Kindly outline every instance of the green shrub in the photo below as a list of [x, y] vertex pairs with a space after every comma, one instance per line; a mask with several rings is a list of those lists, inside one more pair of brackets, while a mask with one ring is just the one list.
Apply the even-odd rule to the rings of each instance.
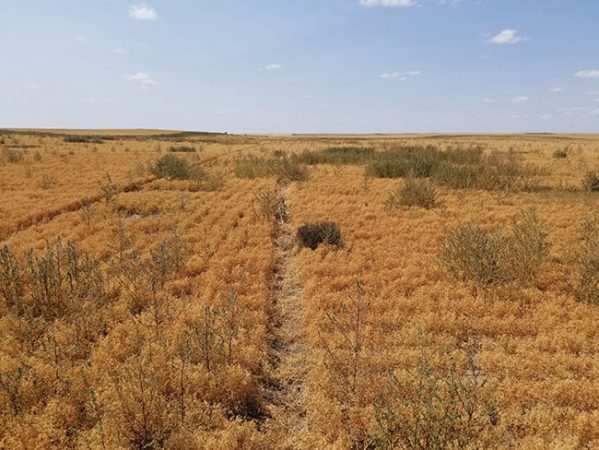
[[429, 356], [422, 347], [414, 370], [390, 373], [383, 397], [375, 406], [376, 427], [371, 431], [373, 448], [389, 450], [396, 449], [404, 449], [408, 450], [498, 448], [499, 431], [498, 427], [500, 416], [496, 403], [485, 387], [485, 380], [476, 362], [477, 355], [475, 351], [468, 349], [466, 367], [460, 371], [451, 354], [446, 353], [444, 368], [435, 368]]
[[387, 209], [395, 209], [401, 206], [417, 206], [425, 208], [431, 208], [436, 205], [437, 191], [429, 181], [408, 178], [403, 185], [398, 186], [389, 196], [385, 204]]
[[450, 273], [454, 274], [484, 285], [514, 281], [525, 282], [532, 280], [535, 276], [547, 253], [541, 225], [533, 212], [521, 214], [520, 221], [513, 223], [510, 232], [505, 234], [497, 230], [486, 233], [477, 225], [461, 225], [447, 234], [441, 248], [441, 259]]
[[338, 247], [342, 245], [341, 231], [338, 225], [333, 222], [322, 222], [324, 223], [310, 224], [302, 226], [298, 229], [297, 236], [299, 242], [302, 247], [307, 247], [314, 250], [321, 244], [336, 246]]
[[251, 179], [263, 177], [277, 176], [279, 180], [284, 182], [297, 181], [304, 181], [307, 177], [307, 172], [305, 167], [298, 159], [284, 155], [272, 156], [268, 158], [258, 157], [246, 157], [236, 162], [235, 172], [238, 177]]
[[161, 178], [184, 180], [201, 180], [205, 175], [202, 169], [197, 166], [191, 166], [187, 160], [172, 154], [167, 154], [158, 159], [152, 168], [152, 172], [156, 177]]
[[587, 191], [595, 192], [599, 191], [599, 172], [597, 171], [591, 170], [587, 172], [583, 180], [583, 189]]

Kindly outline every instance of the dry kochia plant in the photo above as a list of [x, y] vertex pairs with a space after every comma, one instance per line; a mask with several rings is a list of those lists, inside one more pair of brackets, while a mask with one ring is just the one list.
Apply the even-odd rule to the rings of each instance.
[[421, 343], [420, 354], [412, 370], [394, 371], [390, 372], [379, 402], [375, 405], [376, 419], [376, 427], [371, 431], [372, 437], [371, 444], [378, 449], [402, 449], [406, 450], [500, 448], [498, 427], [500, 418], [498, 407], [487, 386], [487, 381], [478, 364], [478, 349], [472, 344], [466, 351], [464, 368], [460, 369], [452, 353], [446, 351], [443, 367], [434, 367], [431, 356]]
[[269, 220], [275, 220], [280, 224], [287, 222], [289, 218], [289, 213], [283, 196], [276, 190], [265, 189], [260, 191], [255, 195], [261, 210], [255, 214], [257, 216]]
[[[370, 307], [370, 302], [366, 297], [361, 284], [358, 280], [354, 287], [354, 292], [347, 296], [347, 301], [339, 304], [337, 310], [333, 313], [326, 312], [326, 317], [331, 331], [325, 334], [320, 332], [320, 337], [325, 353], [324, 365], [333, 379], [337, 381], [337, 396], [340, 401], [352, 405], [359, 403], [360, 389], [363, 379], [367, 374], [364, 369], [363, 356], [367, 339], [365, 335], [365, 317]], [[330, 340], [327, 336], [332, 336], [337, 339]]]

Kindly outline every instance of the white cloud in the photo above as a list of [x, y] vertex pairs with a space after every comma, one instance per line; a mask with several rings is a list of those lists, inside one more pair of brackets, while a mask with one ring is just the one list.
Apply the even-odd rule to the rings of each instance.
[[591, 70], [583, 70], [576, 72], [575, 76], [579, 78], [599, 78], [599, 71], [598, 69], [595, 69]]
[[139, 72], [134, 74], [125, 74], [122, 78], [126, 81], [137, 83], [141, 89], [145, 90], [150, 88], [151, 86], [155, 86], [159, 85], [159, 82], [152, 78], [148, 73], [144, 72]]
[[126, 55], [128, 53], [126, 49], [120, 48], [116, 48], [112, 51], [116, 54], [122, 55]]
[[563, 88], [561, 87], [555, 87], [550, 89], [550, 92], [555, 93], [559, 93], [563, 91]]
[[258, 70], [263, 71], [275, 71], [282, 70], [283, 66], [281, 64], [275, 63], [272, 63]]
[[541, 118], [539, 119], [543, 120], [547, 120], [551, 119], [552, 116], [549, 114], [545, 114], [539, 117]]
[[143, 21], [154, 21], [158, 19], [158, 15], [156, 11], [152, 8], [147, 6], [145, 3], [142, 3], [138, 5], [131, 5], [129, 8], [129, 16], [131, 19]]
[[400, 81], [405, 81], [410, 80], [417, 76], [423, 72], [416, 70], [410, 71], [404, 71], [386, 72], [381, 74], [379, 78], [388, 79], [396, 79]]
[[484, 103], [495, 103], [496, 101], [495, 99], [489, 98], [483, 98], [482, 101]]
[[590, 115], [595, 116], [599, 116], [599, 109], [594, 109], [589, 112]]
[[599, 95], [599, 90], [595, 90], [593, 91], [589, 91], [587, 94], [591, 96], [595, 96]]
[[38, 83], [37, 83], [33, 82], [35, 83], [30, 83], [24, 86], [24, 89], [32, 89], [32, 90], [36, 89], [40, 89], [41, 87], [42, 86]]
[[514, 103], [518, 104], [527, 102], [529, 99], [529, 97], [525, 96], [518, 96], [513, 98], [510, 100], [513, 104]]
[[408, 7], [415, 6], [416, 2], [413, 0], [360, 0], [359, 4], [366, 7], [374, 7], [378, 6], [387, 7]]
[[81, 43], [83, 43], [87, 42], [87, 40], [86, 36], [82, 35], [77, 35], [76, 37], [75, 35], [75, 40]]
[[524, 39], [518, 35], [518, 31], [511, 29], [505, 29], [500, 32], [488, 40], [487, 42], [491, 44], [515, 44], [524, 41]]

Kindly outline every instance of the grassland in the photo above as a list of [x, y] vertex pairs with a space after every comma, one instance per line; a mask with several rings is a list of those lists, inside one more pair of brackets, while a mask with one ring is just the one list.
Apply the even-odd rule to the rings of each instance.
[[[254, 136], [131, 130], [5, 130], [0, 139], [0, 448], [21, 449], [391, 449], [463, 448], [582, 449], [599, 448], [599, 194], [588, 181], [599, 168], [599, 135], [494, 135]], [[296, 231], [310, 223], [308, 241], [322, 244], [303, 247]]]

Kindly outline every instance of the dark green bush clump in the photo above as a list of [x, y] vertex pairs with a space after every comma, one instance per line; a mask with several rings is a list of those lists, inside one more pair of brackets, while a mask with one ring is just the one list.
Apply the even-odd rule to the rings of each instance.
[[567, 158], [568, 154], [568, 151], [565, 149], [556, 149], [553, 153], [553, 157], [557, 159], [560, 159]]
[[402, 184], [392, 192], [386, 202], [385, 205], [387, 209], [395, 209], [401, 206], [416, 206], [426, 208], [431, 208], [435, 206], [436, 202], [437, 192], [433, 185], [428, 180], [420, 180], [408, 178], [403, 186]]
[[322, 223], [305, 225], [300, 227], [297, 233], [298, 241], [302, 247], [307, 247], [314, 250], [320, 245], [323, 244], [340, 247], [342, 244], [341, 230], [337, 224], [333, 222], [324, 222]]
[[454, 274], [484, 285], [515, 281], [524, 282], [531, 281], [535, 276], [547, 253], [541, 225], [533, 212], [521, 214], [519, 222], [514, 222], [509, 233], [505, 234], [496, 230], [486, 233], [476, 224], [462, 225], [448, 233], [441, 249], [441, 259], [449, 271]]
[[104, 142], [105, 141], [101, 138], [97, 136], [81, 135], [70, 135], [63, 138], [64, 142], [69, 143], [87, 143], [100, 144]]
[[599, 171], [591, 171], [586, 172], [583, 182], [583, 189], [587, 191], [595, 192], [599, 191]]
[[184, 180], [201, 180], [205, 175], [203, 170], [197, 166], [191, 166], [187, 160], [172, 154], [167, 154], [158, 159], [152, 168], [152, 172], [156, 177], [161, 178]]
[[197, 152], [196, 151], [196, 148], [191, 146], [171, 146], [169, 149], [170, 152], [193, 153]]

